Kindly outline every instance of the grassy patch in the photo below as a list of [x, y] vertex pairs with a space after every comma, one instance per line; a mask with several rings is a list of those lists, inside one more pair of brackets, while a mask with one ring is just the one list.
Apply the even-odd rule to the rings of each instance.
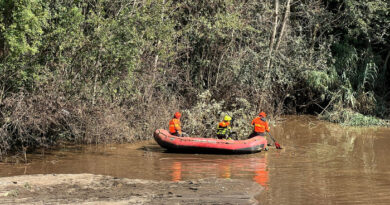
[[390, 122], [373, 116], [367, 116], [349, 109], [346, 109], [341, 111], [337, 111], [327, 112], [320, 116], [319, 115], [320, 119], [326, 120], [332, 122], [341, 124], [347, 126], [390, 126]]

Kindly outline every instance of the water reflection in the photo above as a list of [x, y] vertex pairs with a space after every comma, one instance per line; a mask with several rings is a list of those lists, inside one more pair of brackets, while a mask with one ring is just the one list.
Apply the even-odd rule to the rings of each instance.
[[211, 156], [205, 155], [195, 159], [181, 158], [163, 158], [163, 164], [170, 164], [171, 177], [171, 181], [179, 181], [188, 179], [214, 177], [231, 179], [236, 178], [252, 179], [254, 181], [265, 187], [268, 187], [269, 174], [267, 168], [267, 155], [254, 155], [257, 157], [239, 156], [235, 156], [229, 155], [233, 158], [226, 158], [226, 156], [217, 159], [216, 156], [210, 155]]
[[267, 188], [268, 188], [268, 181], [269, 175], [267, 169], [267, 156], [266, 154], [264, 158], [260, 158], [258, 162], [256, 164], [255, 171], [255, 175], [253, 178], [254, 181]]
[[231, 174], [232, 170], [231, 165], [232, 167], [231, 163], [227, 163], [227, 161], [225, 161], [219, 164], [218, 165], [218, 175], [220, 178], [224, 178], [229, 179], [231, 178]]
[[176, 182], [181, 180], [182, 179], [181, 175], [182, 171], [182, 163], [180, 162], [173, 162], [172, 165], [172, 181]]

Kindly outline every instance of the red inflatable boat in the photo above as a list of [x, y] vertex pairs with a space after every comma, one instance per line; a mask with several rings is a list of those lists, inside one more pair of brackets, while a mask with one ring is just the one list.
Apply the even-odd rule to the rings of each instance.
[[162, 147], [172, 151], [182, 152], [209, 153], [239, 154], [254, 153], [267, 149], [267, 140], [261, 136], [257, 136], [250, 139], [244, 140], [229, 140], [209, 138], [178, 137], [171, 135], [167, 130], [159, 129], [154, 132], [154, 138], [158, 144]]

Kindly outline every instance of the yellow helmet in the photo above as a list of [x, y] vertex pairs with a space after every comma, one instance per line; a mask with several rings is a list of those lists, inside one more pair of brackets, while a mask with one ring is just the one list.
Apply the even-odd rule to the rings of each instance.
[[226, 115], [224, 117], [224, 121], [231, 121], [232, 119], [230, 116]]

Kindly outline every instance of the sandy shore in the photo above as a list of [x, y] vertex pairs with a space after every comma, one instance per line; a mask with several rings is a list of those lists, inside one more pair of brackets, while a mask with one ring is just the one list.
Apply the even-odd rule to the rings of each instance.
[[158, 181], [118, 178], [107, 176], [88, 174], [54, 174], [50, 175], [26, 175], [0, 178], [0, 204], [170, 204], [258, 204], [254, 197], [262, 191], [262, 187], [254, 182], [241, 180], [223, 179], [212, 178], [199, 180], [192, 180], [176, 182]]

